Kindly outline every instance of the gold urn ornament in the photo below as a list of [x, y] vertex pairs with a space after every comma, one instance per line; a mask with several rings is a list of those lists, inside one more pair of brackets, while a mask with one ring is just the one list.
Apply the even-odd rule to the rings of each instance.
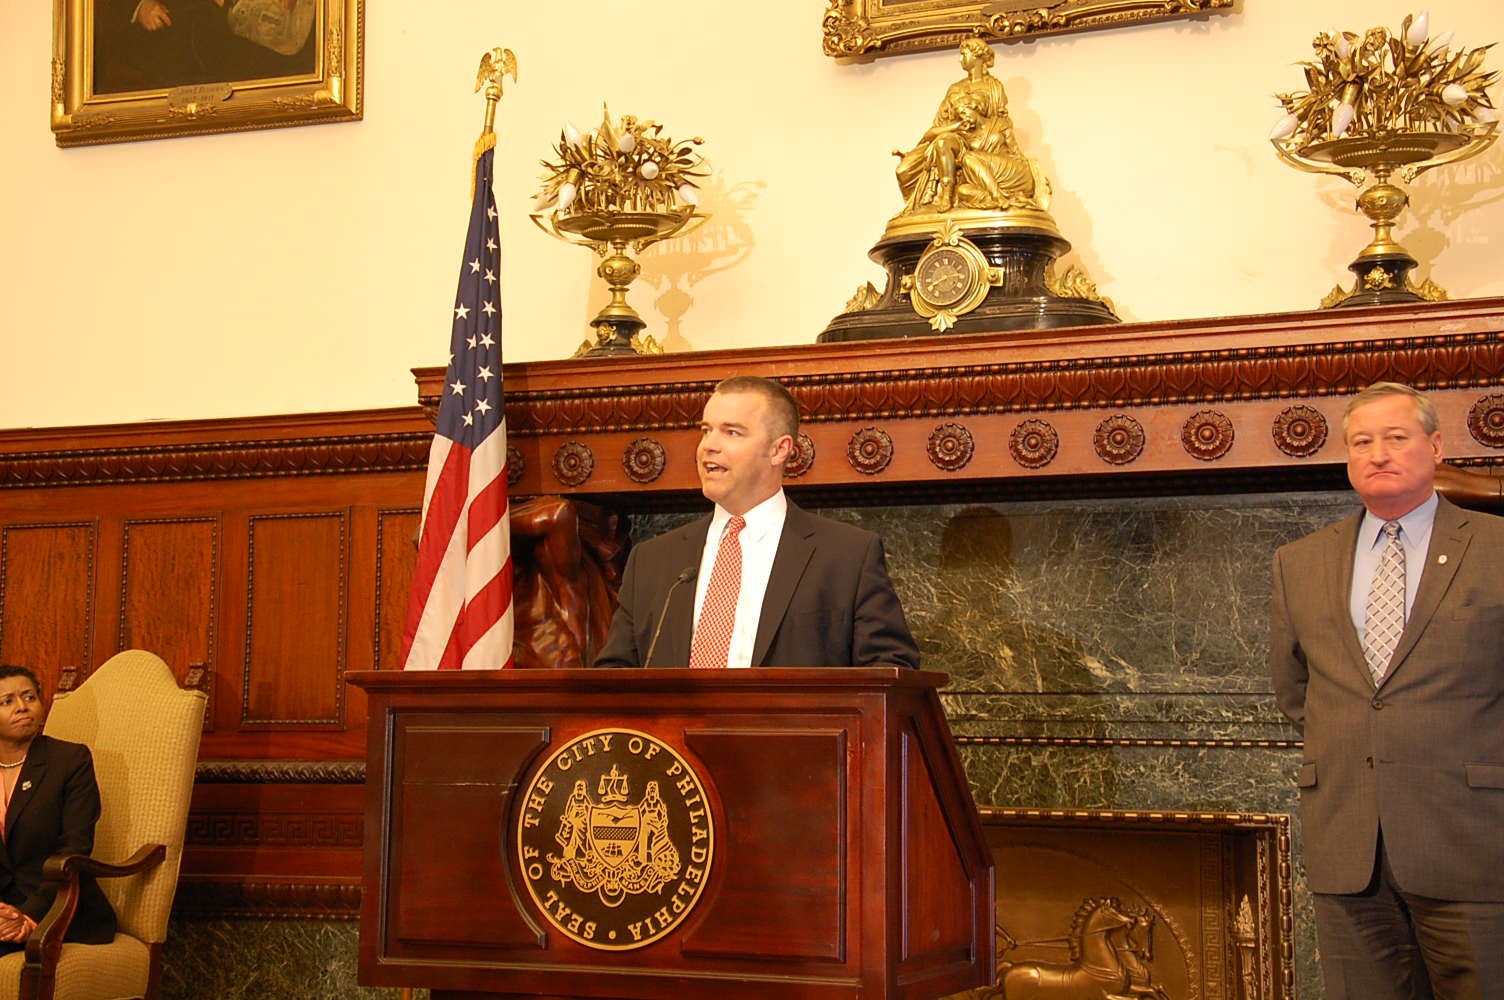
[[1358, 278], [1351, 291], [1337, 285], [1322, 303], [1323, 307], [1380, 304], [1445, 298], [1445, 292], [1429, 280], [1415, 287], [1409, 277], [1417, 262], [1395, 239], [1392, 229], [1410, 199], [1394, 181], [1396, 174], [1408, 183], [1430, 169], [1479, 154], [1495, 141], [1499, 120], [1487, 93], [1498, 75], [1482, 68], [1488, 47], [1451, 49], [1451, 32], [1432, 38], [1428, 13], [1405, 17], [1397, 35], [1376, 26], [1359, 35], [1353, 32], [1319, 33], [1312, 42], [1316, 58], [1303, 64], [1308, 90], [1276, 95], [1285, 112], [1268, 137], [1281, 160], [1302, 170], [1342, 175], [1361, 188], [1355, 205], [1370, 221], [1375, 236], [1348, 267]]
[[533, 220], [542, 230], [566, 242], [589, 247], [603, 258], [596, 273], [607, 282], [611, 300], [591, 322], [597, 336], [583, 344], [575, 356], [600, 357], [663, 353], [651, 336], [641, 333], [646, 324], [626, 299], [626, 291], [642, 270], [630, 254], [698, 226], [706, 217], [697, 212], [698, 196], [695, 179], [706, 175], [696, 147], [704, 140], [696, 137], [680, 143], [664, 135], [661, 124], [628, 115], [613, 123], [608, 108], [597, 131], [583, 133], [566, 123], [554, 150], [555, 159], [541, 162], [545, 170]]

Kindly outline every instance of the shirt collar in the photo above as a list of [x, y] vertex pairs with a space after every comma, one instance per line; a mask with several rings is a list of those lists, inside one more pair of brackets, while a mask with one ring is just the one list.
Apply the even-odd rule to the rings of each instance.
[[[781, 525], [786, 514], [788, 502], [784, 491], [780, 488], [777, 492], [742, 515], [746, 523], [743, 533], [750, 537], [758, 537], [776, 525]], [[732, 515], [717, 503], [714, 510], [709, 532], [709, 537], [718, 539]]]
[[[1419, 539], [1426, 534], [1433, 523], [1439, 503], [1439, 495], [1434, 491], [1428, 499], [1409, 512], [1396, 519], [1400, 525], [1402, 538], [1409, 540]], [[1373, 547], [1378, 545], [1382, 537], [1384, 525], [1389, 522], [1366, 510], [1360, 529], [1360, 538]]]

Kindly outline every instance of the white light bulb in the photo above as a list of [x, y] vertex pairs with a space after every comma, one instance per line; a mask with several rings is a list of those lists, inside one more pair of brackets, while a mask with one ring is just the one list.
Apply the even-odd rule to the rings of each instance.
[[618, 148], [623, 153], [630, 154], [635, 148], [637, 143], [635, 135], [630, 132], [625, 132], [618, 138]]
[[1335, 51], [1339, 58], [1345, 60], [1350, 56], [1352, 51], [1351, 44], [1344, 33], [1338, 33], [1334, 41]]
[[1454, 32], [1449, 30], [1436, 38], [1431, 47], [1432, 51], [1437, 52], [1445, 50], [1450, 44], [1454, 36]]
[[1294, 134], [1299, 124], [1297, 117], [1293, 114], [1285, 114], [1276, 124], [1269, 134], [1269, 140], [1275, 140], [1287, 138]]
[[656, 179], [659, 175], [660, 169], [657, 163], [650, 160], [642, 163], [638, 170], [639, 175], [644, 179], [650, 181]]
[[677, 192], [679, 199], [686, 204], [693, 207], [699, 205], [699, 197], [697, 192], [692, 185], [687, 182], [682, 184], [678, 187]]
[[1429, 34], [1429, 16], [1428, 11], [1423, 11], [1414, 18], [1406, 35], [1406, 40], [1411, 46], [1416, 47], [1423, 45]]
[[564, 122], [563, 130], [567, 144], [573, 147], [578, 147], [582, 140], [582, 135], [574, 125], [570, 122]]
[[1466, 89], [1457, 83], [1452, 83], [1444, 87], [1441, 94], [1442, 100], [1451, 107], [1459, 107], [1469, 99], [1469, 95]]
[[564, 211], [572, 204], [577, 194], [577, 188], [575, 184], [567, 182], [560, 187], [558, 194], [558, 202], [557, 211]]
[[1499, 118], [1497, 113], [1493, 108], [1485, 107], [1480, 107], [1473, 115], [1475, 121], [1482, 124], [1486, 124], [1498, 122]]
[[1338, 138], [1344, 135], [1352, 123], [1355, 115], [1355, 109], [1351, 104], [1343, 103], [1335, 110], [1333, 116], [1331, 133], [1334, 138]]

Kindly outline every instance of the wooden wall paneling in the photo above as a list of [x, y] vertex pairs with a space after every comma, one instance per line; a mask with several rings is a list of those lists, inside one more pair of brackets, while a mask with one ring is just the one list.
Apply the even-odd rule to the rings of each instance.
[[422, 513], [418, 508], [384, 508], [377, 511], [375, 550], [375, 620], [373, 632], [373, 666], [377, 669], [399, 669], [408, 593], [416, 563], [416, 540]]
[[203, 664], [210, 673], [209, 683], [202, 685], [212, 700], [206, 716], [206, 728], [212, 728], [215, 711], [213, 678], [218, 664], [217, 633], [220, 586], [220, 522], [216, 516], [128, 520], [123, 524], [120, 552], [120, 567], [118, 649], [137, 648], [154, 652], [166, 661], [181, 685], [185, 682], [191, 664]]
[[195, 787], [190, 809], [177, 912], [223, 916], [242, 914], [349, 918], [358, 907], [363, 835], [363, 786], [358, 784], [200, 782]]
[[243, 663], [241, 725], [343, 726], [347, 579], [347, 549], [349, 510], [335, 512], [254, 514], [247, 521], [246, 644]]
[[77, 667], [80, 681], [93, 664], [93, 647], [96, 557], [97, 519], [49, 523], [11, 524], [0, 527], [0, 661], [27, 667], [36, 672], [47, 690], [55, 690], [61, 671]]

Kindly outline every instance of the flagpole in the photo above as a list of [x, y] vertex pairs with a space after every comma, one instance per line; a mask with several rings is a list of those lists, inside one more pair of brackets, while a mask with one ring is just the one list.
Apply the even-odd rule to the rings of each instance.
[[516, 76], [516, 59], [509, 49], [496, 48], [482, 56], [475, 89], [486, 91], [486, 126], [474, 148], [469, 222], [452, 311], [446, 389], [437, 412], [425, 486], [417, 556], [404, 625], [401, 659], [404, 669], [503, 669], [515, 666], [515, 624], [504, 390], [498, 217], [493, 190], [495, 107], [502, 93], [502, 75]]
[[[486, 104], [482, 132], [474, 148], [473, 160], [477, 161], [485, 151], [495, 147], [494, 121], [497, 105], [503, 93], [502, 77], [509, 75], [517, 82], [517, 59], [510, 49], [496, 46], [481, 56], [475, 87], [476, 92], [484, 91]], [[472, 165], [472, 194], [473, 198], [473, 169]]]

